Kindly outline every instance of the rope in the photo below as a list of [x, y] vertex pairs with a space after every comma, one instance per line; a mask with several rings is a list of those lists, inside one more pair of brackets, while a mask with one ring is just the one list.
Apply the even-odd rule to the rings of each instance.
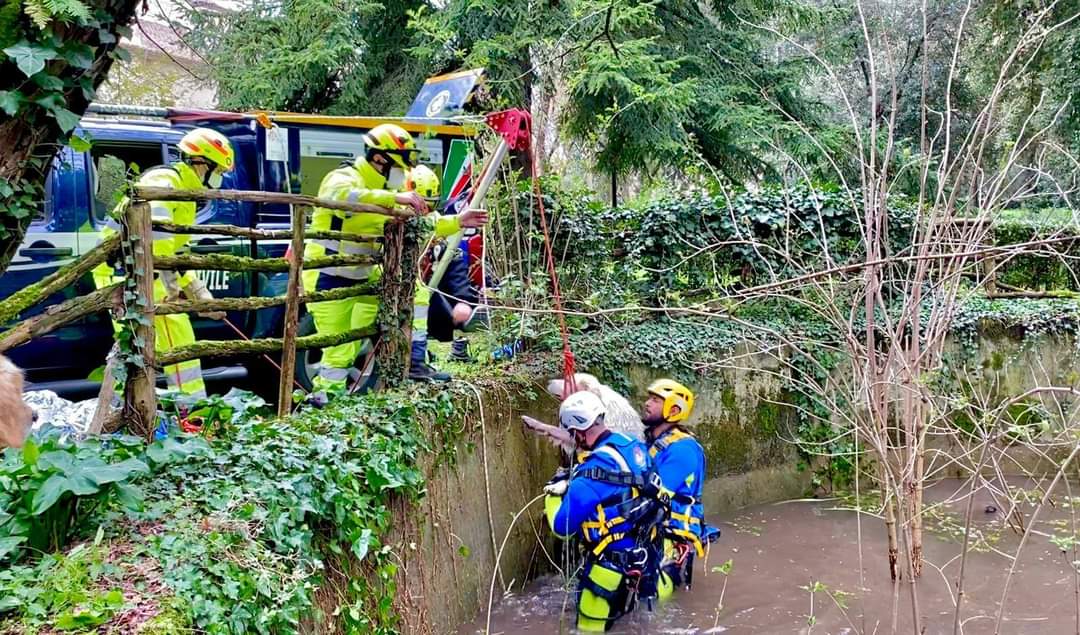
[[536, 172], [537, 162], [533, 140], [531, 116], [526, 118], [528, 128], [530, 160], [532, 167], [532, 181], [534, 197], [537, 203], [544, 240], [544, 246], [548, 269], [552, 281], [554, 310], [558, 318], [563, 347], [563, 400], [576, 391], [575, 372], [575, 359], [570, 345], [569, 334], [562, 302], [559, 281], [556, 269], [539, 178]]

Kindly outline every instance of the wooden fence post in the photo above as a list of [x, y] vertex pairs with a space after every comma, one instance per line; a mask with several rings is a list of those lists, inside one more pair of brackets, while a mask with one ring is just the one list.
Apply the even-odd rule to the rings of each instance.
[[123, 253], [125, 277], [129, 282], [125, 285], [124, 300], [126, 317], [133, 326], [132, 356], [126, 358], [127, 376], [123, 417], [133, 431], [151, 442], [157, 426], [155, 382], [155, 340], [153, 295], [154, 279], [150, 206], [148, 202], [141, 201], [129, 205], [125, 213], [124, 231], [124, 242], [130, 247], [130, 252]]
[[292, 205], [292, 228], [291, 257], [286, 298], [286, 308], [284, 322], [282, 357], [277, 412], [279, 417], [284, 418], [291, 412], [292, 400], [292, 390], [295, 374], [296, 352], [296, 342], [300, 297], [302, 290], [302, 276], [305, 224], [305, 207], [298, 205]]
[[410, 338], [416, 279], [416, 265], [419, 254], [418, 229], [416, 220], [386, 222], [384, 233], [382, 286], [379, 316], [380, 329], [382, 333], [377, 358], [381, 386], [386, 388], [398, 386], [405, 382], [408, 376], [411, 347]]

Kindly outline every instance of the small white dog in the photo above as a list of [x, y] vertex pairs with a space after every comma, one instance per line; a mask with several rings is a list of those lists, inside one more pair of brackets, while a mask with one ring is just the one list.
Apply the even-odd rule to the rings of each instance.
[[[575, 383], [577, 391], [588, 391], [598, 396], [606, 407], [605, 425], [608, 429], [644, 441], [644, 427], [639, 414], [631, 405], [627, 399], [609, 387], [600, 382], [595, 376], [585, 373], [575, 373]], [[573, 452], [574, 446], [573, 440], [569, 433], [557, 425], [550, 425], [527, 416], [523, 416], [523, 421], [527, 429], [541, 437], [545, 437], [561, 447], [569, 454]], [[564, 382], [562, 378], [549, 380], [547, 387], [549, 393], [559, 399], [563, 398]]]
[[21, 447], [33, 422], [34, 412], [23, 400], [23, 374], [21, 370], [5, 357], [0, 354], [0, 449], [7, 447]]
[[[620, 432], [638, 440], [644, 440], [644, 426], [638, 412], [625, 397], [601, 382], [593, 375], [585, 373], [575, 373], [574, 377], [577, 390], [590, 392], [599, 397], [606, 407], [605, 425], [612, 431]], [[564, 379], [559, 378], [550, 380], [547, 386], [547, 392], [560, 399], [563, 397]]]

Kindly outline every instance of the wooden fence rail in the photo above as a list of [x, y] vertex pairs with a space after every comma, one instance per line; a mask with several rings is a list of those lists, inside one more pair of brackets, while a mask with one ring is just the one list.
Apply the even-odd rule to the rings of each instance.
[[[20, 313], [69, 286], [123, 249], [121, 261], [125, 278], [135, 284], [118, 283], [50, 307], [0, 333], [0, 353], [91, 314], [109, 310], [115, 315], [142, 315], [142, 319], [133, 322], [136, 356], [125, 356], [127, 376], [121, 418], [134, 431], [151, 439], [156, 426], [155, 368], [193, 359], [282, 352], [282, 373], [278, 396], [278, 413], [283, 416], [290, 411], [297, 350], [326, 347], [371, 337], [381, 330], [376, 348], [382, 385], [394, 385], [406, 380], [414, 287], [414, 263], [419, 247], [416, 232], [404, 223], [415, 216], [414, 212], [343, 201], [331, 201], [300, 195], [251, 191], [207, 190], [190, 191], [134, 186], [132, 199], [126, 209], [121, 232], [110, 236], [94, 249], [35, 284], [0, 302], [0, 323], [10, 322]], [[224, 341], [203, 341], [155, 353], [154, 315], [219, 311], [254, 310], [283, 305], [287, 308], [283, 337]], [[286, 295], [265, 297], [166, 300], [155, 305], [153, 294], [155, 270], [207, 270], [289, 272]], [[150, 219], [151, 200], [200, 202], [222, 200], [293, 205], [290, 230], [272, 230], [220, 225], [183, 225]], [[290, 239], [292, 258], [257, 258], [220, 254], [187, 254], [153, 257], [153, 231], [197, 235], [217, 235], [266, 240]], [[378, 328], [356, 329], [342, 333], [298, 336], [299, 305], [363, 295], [381, 295]], [[312, 206], [354, 213], [373, 213], [390, 217], [382, 236], [332, 231], [306, 231], [305, 220]], [[302, 270], [355, 265], [382, 265], [383, 273], [379, 285], [367, 283], [303, 294]], [[381, 242], [385, 247], [379, 256], [337, 255], [303, 259], [303, 247], [305, 239]], [[112, 384], [106, 380], [101, 388], [103, 398]], [[109, 417], [99, 411], [95, 423]]]
[[[221, 235], [235, 237], [250, 238], [260, 240], [278, 240], [291, 239], [293, 234], [292, 230], [276, 230], [258, 229], [216, 224], [200, 225], [184, 225], [156, 220], [152, 220], [152, 226], [155, 231], [161, 231], [192, 235]], [[321, 231], [305, 230], [305, 239], [319, 239], [342, 240], [357, 242], [382, 242], [383, 235], [374, 235], [358, 234], [335, 231]]]
[[[221, 254], [186, 255], [154, 257], [155, 268], [159, 270], [209, 270], [271, 272], [286, 272], [290, 270], [290, 262], [284, 258], [252, 258], [248, 256], [237, 256]], [[371, 265], [381, 263], [381, 257], [362, 255], [334, 255], [307, 259], [305, 266], [310, 269], [358, 265]]]

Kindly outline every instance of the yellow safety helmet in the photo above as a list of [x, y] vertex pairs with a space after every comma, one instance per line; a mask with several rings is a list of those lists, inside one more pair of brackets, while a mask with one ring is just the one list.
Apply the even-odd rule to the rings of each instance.
[[235, 163], [235, 153], [229, 140], [222, 134], [214, 130], [206, 128], [195, 128], [184, 135], [177, 146], [184, 156], [204, 158], [222, 171], [231, 171]]
[[406, 189], [415, 192], [432, 204], [437, 203], [441, 197], [441, 190], [439, 178], [435, 172], [426, 165], [420, 164], [410, 170], [406, 185]]
[[401, 127], [393, 124], [380, 124], [364, 134], [363, 138], [369, 159], [374, 153], [384, 153], [401, 168], [407, 170], [418, 165], [420, 153], [411, 135]]
[[[694, 395], [687, 387], [673, 380], [667, 379], [658, 379], [648, 386], [647, 393], [663, 398], [662, 415], [666, 422], [675, 423], [687, 419], [690, 415], [693, 407]], [[679, 406], [680, 412], [671, 417], [671, 412], [674, 406]]]

